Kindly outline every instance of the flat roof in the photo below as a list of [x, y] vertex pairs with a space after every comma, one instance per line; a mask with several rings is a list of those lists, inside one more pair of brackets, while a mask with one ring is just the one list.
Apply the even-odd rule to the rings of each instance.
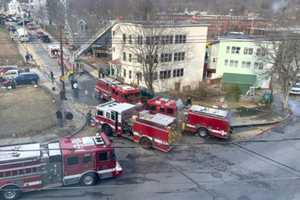
[[4, 163], [20, 160], [24, 160], [28, 159], [39, 158], [41, 155], [40, 149], [40, 145], [39, 143], [36, 143], [32, 144], [16, 145], [10, 146], [0, 147], [0, 163]]
[[101, 104], [97, 106], [97, 109], [104, 110], [111, 110], [115, 111], [119, 113], [121, 113], [125, 111], [133, 108], [137, 106], [132, 104], [126, 103], [119, 103], [112, 101], [111, 101], [103, 104]]
[[173, 117], [159, 113], [155, 114], [150, 114], [149, 111], [144, 111], [140, 112], [139, 118], [143, 120], [155, 123], [159, 125], [166, 126], [167, 126], [173, 123], [176, 119], [177, 118]]
[[192, 106], [191, 106], [190, 110], [193, 112], [197, 112], [209, 115], [217, 116], [218, 117], [225, 118], [228, 114], [229, 112], [227, 111], [213, 108], [201, 106], [199, 105], [194, 105]]

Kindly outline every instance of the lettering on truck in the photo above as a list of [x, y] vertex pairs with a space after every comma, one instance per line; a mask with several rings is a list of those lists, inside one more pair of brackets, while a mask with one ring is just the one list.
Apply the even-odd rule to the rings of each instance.
[[105, 134], [98, 134], [94, 137], [70, 138], [63, 138], [58, 142], [46, 144], [32, 143], [34, 144], [25, 144], [0, 147], [0, 191], [1, 197], [5, 200], [14, 200], [20, 197], [23, 192], [39, 190], [45, 188], [61, 186], [80, 183], [82, 185], [87, 186], [94, 185], [99, 179], [103, 179], [109, 177], [116, 177], [122, 174], [122, 169], [116, 158], [112, 144]]

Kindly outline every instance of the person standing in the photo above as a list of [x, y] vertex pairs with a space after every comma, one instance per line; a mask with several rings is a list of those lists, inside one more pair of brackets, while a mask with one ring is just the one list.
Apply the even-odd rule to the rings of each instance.
[[50, 74], [50, 78], [53, 85], [54, 83], [54, 79], [55, 81], [54, 74], [51, 70]]

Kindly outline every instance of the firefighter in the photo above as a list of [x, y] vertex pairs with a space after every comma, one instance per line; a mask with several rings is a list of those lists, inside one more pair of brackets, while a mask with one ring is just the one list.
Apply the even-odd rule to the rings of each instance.
[[59, 126], [62, 127], [63, 127], [63, 116], [61, 111], [59, 109], [56, 113], [56, 117], [58, 121]]
[[192, 105], [192, 101], [191, 97], [188, 97], [186, 101], [186, 106], [191, 106]]
[[54, 74], [51, 70], [50, 74], [50, 78], [53, 85], [55, 79], [54, 77]]
[[92, 113], [90, 109], [86, 115], [86, 125], [90, 125], [91, 123], [92, 117]]
[[75, 98], [78, 98], [79, 96], [79, 91], [78, 82], [76, 81], [74, 81], [73, 88], [73, 94]]

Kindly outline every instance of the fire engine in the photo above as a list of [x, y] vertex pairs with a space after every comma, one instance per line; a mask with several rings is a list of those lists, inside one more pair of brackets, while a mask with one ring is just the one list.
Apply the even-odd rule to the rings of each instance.
[[123, 84], [120, 82], [116, 80], [109, 78], [105, 77], [107, 78], [101, 78], [97, 80], [95, 89], [96, 93], [99, 98], [99, 99], [103, 99], [107, 101], [111, 101], [111, 100], [122, 103], [124, 102], [127, 103], [131, 103], [136, 104], [134, 103], [139, 103], [141, 99], [140, 94], [140, 89], [138, 88], [133, 87], [129, 85]]
[[153, 148], [165, 152], [171, 151], [171, 146], [180, 136], [177, 130], [176, 122], [176, 118], [166, 115], [158, 113], [154, 114], [149, 113], [149, 111], [143, 111], [139, 112], [140, 108], [138, 105], [136, 105], [125, 103], [119, 103], [111, 101], [97, 106], [97, 112], [95, 118], [96, 123], [100, 125], [102, 129], [106, 134], [111, 136], [114, 132], [116, 136], [120, 136], [126, 138], [142, 145], [143, 148], [148, 149]]
[[185, 114], [184, 126], [184, 130], [194, 133], [197, 133], [199, 136], [204, 137], [211, 135], [218, 138], [222, 138], [224, 139], [229, 138], [231, 132], [230, 121], [230, 113], [227, 111], [219, 109], [200, 106], [198, 105], [192, 105]]
[[116, 158], [112, 144], [105, 134], [101, 133], [93, 137], [71, 138], [63, 138], [56, 142], [45, 144], [36, 143], [6, 146], [0, 147], [0, 193], [3, 199], [8, 200], [14, 200], [20, 197], [22, 192], [26, 192], [73, 184], [79, 183], [85, 186], [90, 186], [96, 184], [97, 180], [112, 177], [118, 176], [122, 174], [122, 169]]
[[177, 110], [177, 105], [175, 100], [167, 98], [159, 97], [159, 96], [148, 100], [147, 103], [146, 108], [152, 113], [160, 113], [172, 116], [176, 116]]

